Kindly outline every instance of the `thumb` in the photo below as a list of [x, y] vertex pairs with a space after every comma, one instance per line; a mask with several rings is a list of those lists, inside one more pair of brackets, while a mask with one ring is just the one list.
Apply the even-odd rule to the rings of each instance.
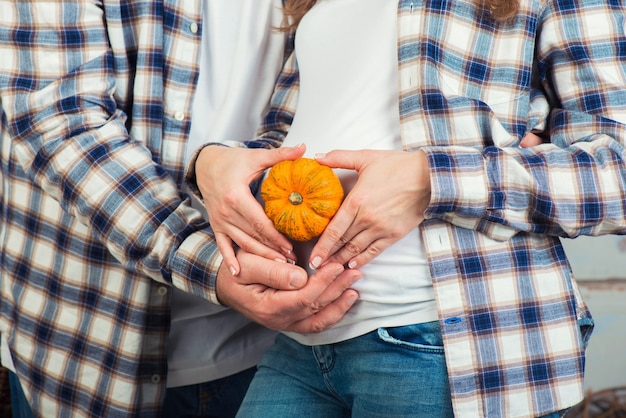
[[238, 276], [235, 276], [241, 284], [259, 284], [271, 288], [281, 290], [295, 290], [300, 288], [306, 284], [308, 280], [308, 275], [304, 269], [296, 265], [274, 261], [252, 254], [240, 249], [237, 254], [238, 261], [241, 266], [241, 270]]

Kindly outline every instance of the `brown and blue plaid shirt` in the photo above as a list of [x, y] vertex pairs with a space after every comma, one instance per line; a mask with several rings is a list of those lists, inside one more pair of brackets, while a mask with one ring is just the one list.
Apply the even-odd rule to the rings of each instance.
[[189, 130], [191, 104], [197, 78], [202, 25], [201, 0], [1, 1], [0, 6], [0, 95], [4, 112], [1, 154], [2, 184], [0, 231], [1, 270], [0, 329], [9, 342], [16, 370], [38, 417], [120, 417], [157, 416], [164, 393], [167, 369], [165, 344], [169, 329], [169, 284], [215, 302], [214, 281], [221, 259], [210, 228], [181, 195], [186, 139]]
[[[201, 21], [200, 0], [126, 0], [80, 1], [0, 0], [0, 96], [4, 111], [1, 149], [2, 187], [0, 233], [1, 331], [9, 340], [17, 370], [38, 414], [49, 416], [156, 416], [166, 375], [165, 351], [169, 314], [169, 283], [213, 301], [215, 273], [221, 261], [208, 227], [181, 197], [178, 188], [183, 180], [183, 158], [191, 101], [195, 88], [200, 31], [191, 30]], [[400, 0], [398, 45], [402, 134], [405, 151], [421, 149], [428, 154], [432, 172], [432, 200], [422, 228], [438, 302], [456, 416], [463, 417], [527, 417], [562, 409], [581, 400], [585, 337], [579, 326], [592, 322], [578, 292], [558, 237], [626, 232], [625, 140], [626, 106], [626, 6], [622, 1], [574, 0], [539, 1], [522, 0], [520, 12], [508, 23], [497, 23], [469, 1]], [[279, 147], [297, 105], [297, 62], [292, 58], [285, 69], [261, 135], [248, 146]], [[530, 129], [543, 133], [550, 142], [531, 149], [518, 148], [519, 139]]]
[[[404, 151], [423, 150], [428, 156], [431, 173], [432, 198], [421, 229], [429, 261], [443, 334], [455, 415], [461, 417], [532, 417], [564, 409], [583, 399], [584, 348], [593, 320], [580, 296], [559, 238], [626, 232], [626, 37], [625, 33], [626, 5], [621, 1], [581, 0], [522, 0], [516, 17], [499, 24], [486, 11], [468, 1], [422, 0], [400, 0], [398, 11], [398, 59], [401, 132]], [[249, 147], [279, 147], [297, 109], [299, 78], [296, 49], [280, 77], [272, 107], [256, 139], [247, 143]], [[520, 139], [531, 130], [547, 138], [545, 144], [528, 149], [519, 148]]]

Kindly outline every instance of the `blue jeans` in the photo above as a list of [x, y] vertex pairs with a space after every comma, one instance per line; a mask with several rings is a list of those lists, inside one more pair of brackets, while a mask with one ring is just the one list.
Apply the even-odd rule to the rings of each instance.
[[[213, 381], [194, 385], [167, 389], [162, 416], [167, 418], [200, 417], [208, 418], [215, 417], [223, 418], [234, 417], [250, 382], [255, 372], [255, 368], [250, 368], [234, 375]], [[17, 377], [14, 373], [9, 372], [9, 384], [11, 400], [12, 418], [35, 418], [27, 401]]]
[[283, 335], [279, 335], [275, 345], [264, 355], [237, 417], [242, 418], [286, 418], [290, 417], [309, 418], [357, 417], [362, 418], [399, 417], [447, 418], [453, 416], [449, 386], [441, 334], [438, 321], [392, 328], [382, 328], [359, 337], [335, 344], [307, 347]]
[[[315, 346], [304, 346], [281, 334], [277, 338], [275, 345], [265, 354], [238, 413], [237, 418], [342, 418], [346, 417], [373, 418], [448, 418], [453, 416], [449, 384], [439, 323], [434, 322], [389, 328], [382, 328], [359, 337], [335, 344]], [[562, 411], [549, 414], [542, 418], [557, 418], [566, 412]]]
[[22, 389], [21, 385], [16, 374], [10, 371], [8, 373], [9, 386], [11, 402], [11, 410], [13, 418], [34, 418], [34, 415]]
[[162, 414], [163, 418], [193, 418], [197, 417], [210, 418], [225, 418], [234, 417], [257, 368], [250, 368], [234, 375], [208, 382], [187, 386], [171, 388], [167, 388]]

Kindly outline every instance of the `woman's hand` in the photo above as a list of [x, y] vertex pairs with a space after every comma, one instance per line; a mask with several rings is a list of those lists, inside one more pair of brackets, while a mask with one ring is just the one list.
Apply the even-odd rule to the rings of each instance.
[[[319, 162], [334, 168], [354, 169], [358, 172], [359, 178], [354, 188], [347, 196], [344, 202], [319, 239], [312, 251], [309, 262], [311, 268], [317, 268], [329, 260], [347, 264], [351, 268], [364, 265], [423, 221], [423, 214], [430, 202], [430, 179], [427, 160], [425, 154], [421, 152], [385, 151], [333, 151], [327, 154], [315, 156]], [[526, 148], [542, 144], [542, 138], [529, 132], [520, 142], [520, 146]]]
[[216, 145], [205, 147], [200, 153], [196, 162], [196, 180], [207, 210], [210, 224], [214, 231], [217, 244], [231, 273], [236, 276], [241, 270], [233, 248], [233, 242], [246, 251], [272, 260], [285, 261], [293, 258], [291, 242], [277, 230], [249, 189], [250, 183], [260, 176], [266, 169], [283, 160], [291, 160], [301, 157], [305, 150], [305, 146], [280, 148], [271, 150], [263, 149], [230, 148]]
[[343, 264], [348, 263], [348, 267], [353, 268], [366, 264], [388, 247], [403, 237], [423, 221], [423, 215], [430, 201], [430, 180], [426, 155], [422, 152], [388, 151], [365, 150], [359, 151], [341, 151], [337, 150], [315, 157], [320, 163], [335, 168], [351, 169], [358, 171], [358, 179], [354, 187], [347, 195], [339, 210], [326, 228], [313, 249], [309, 261], [310, 267], [316, 269], [329, 260]]

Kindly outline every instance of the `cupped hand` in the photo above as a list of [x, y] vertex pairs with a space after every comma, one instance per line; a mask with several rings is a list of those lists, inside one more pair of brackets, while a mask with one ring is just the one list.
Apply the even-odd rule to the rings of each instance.
[[426, 155], [422, 152], [388, 151], [372, 150], [350, 151], [337, 150], [315, 157], [320, 163], [335, 168], [351, 169], [358, 171], [358, 179], [353, 189], [348, 193], [339, 209], [313, 248], [309, 261], [311, 268], [315, 269], [329, 261], [347, 264], [351, 269], [366, 264], [388, 247], [403, 237], [423, 221], [425, 212], [430, 200], [430, 180]]
[[239, 249], [236, 254], [242, 267], [240, 275], [233, 276], [223, 263], [218, 273], [216, 292], [220, 303], [233, 308], [255, 322], [274, 330], [298, 332], [304, 334], [321, 332], [339, 322], [354, 303], [358, 297], [356, 290], [349, 288], [362, 276], [358, 270], [344, 269], [342, 265], [337, 263], [328, 263], [308, 278], [303, 268], [287, 263], [280, 263]]
[[216, 145], [205, 147], [200, 153], [195, 165], [197, 185], [203, 198], [211, 226], [214, 231], [217, 243], [226, 265], [234, 275], [240, 274], [240, 266], [234, 253], [233, 242], [248, 252], [262, 256], [268, 259], [286, 261], [293, 258], [291, 242], [275, 229], [273, 222], [266, 216], [262, 207], [250, 192], [249, 185], [268, 168], [281, 161], [295, 159], [301, 157], [305, 150], [305, 146], [280, 148], [270, 150], [262, 149], [230, 148]]

